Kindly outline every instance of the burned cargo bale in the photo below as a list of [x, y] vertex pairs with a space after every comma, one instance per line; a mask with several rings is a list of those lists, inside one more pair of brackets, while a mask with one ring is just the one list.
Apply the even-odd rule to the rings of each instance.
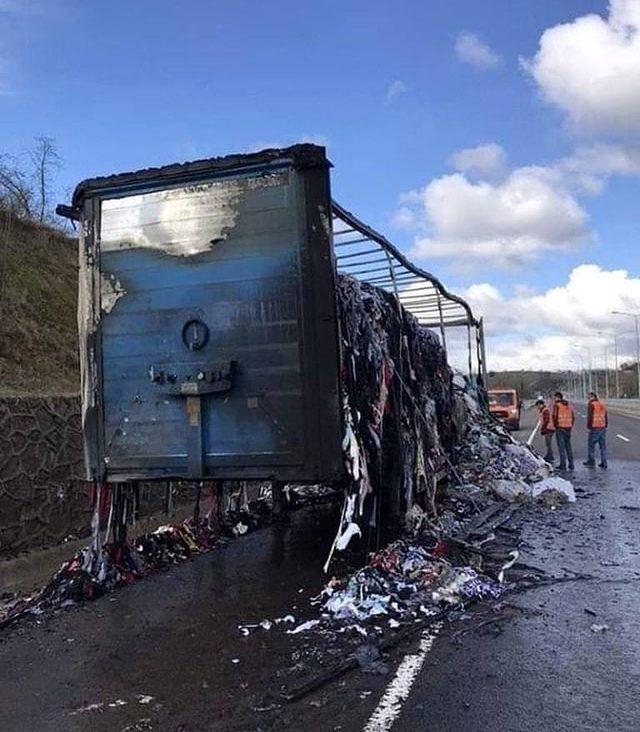
[[337, 282], [343, 365], [342, 371], [345, 430], [344, 448], [347, 467], [353, 483], [350, 492], [355, 498], [346, 502], [342, 528], [336, 543], [343, 546], [350, 523], [380, 529], [383, 522], [389, 526], [400, 526], [406, 513], [416, 503], [432, 514], [435, 510], [435, 488], [438, 480], [446, 474], [454, 441], [452, 375], [438, 337], [402, 307], [392, 294], [349, 276], [340, 275]]

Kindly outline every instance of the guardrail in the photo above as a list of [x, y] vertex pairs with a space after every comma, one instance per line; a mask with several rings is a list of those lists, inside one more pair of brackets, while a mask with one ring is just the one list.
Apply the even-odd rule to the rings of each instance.
[[[627, 399], [604, 399], [607, 408], [613, 413], [640, 419], [640, 399], [633, 398]], [[582, 397], [569, 395], [570, 400], [575, 406], [586, 405], [586, 401]], [[535, 401], [526, 400], [523, 408], [528, 410], [535, 407]]]
[[625, 416], [634, 417], [640, 419], [640, 399], [610, 399], [606, 401], [607, 406], [611, 412]]

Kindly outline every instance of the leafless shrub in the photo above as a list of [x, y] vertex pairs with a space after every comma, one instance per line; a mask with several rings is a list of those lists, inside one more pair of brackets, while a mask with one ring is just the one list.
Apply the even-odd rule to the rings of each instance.
[[22, 156], [0, 155], [0, 205], [20, 218], [36, 220], [45, 223], [53, 220], [53, 212], [50, 200], [53, 183], [62, 163], [62, 159], [58, 153], [55, 142], [51, 137], [36, 137], [32, 146]]

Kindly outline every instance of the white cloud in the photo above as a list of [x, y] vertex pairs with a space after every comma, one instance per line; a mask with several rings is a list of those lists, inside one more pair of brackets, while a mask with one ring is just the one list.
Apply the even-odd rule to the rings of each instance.
[[487, 175], [494, 175], [502, 172], [506, 165], [507, 159], [506, 154], [501, 146], [495, 143], [485, 143], [475, 147], [462, 149], [452, 155], [449, 162], [453, 168], [464, 173]]
[[480, 40], [475, 34], [468, 32], [462, 32], [457, 38], [455, 42], [455, 51], [459, 59], [464, 62], [485, 69], [494, 68], [500, 64], [502, 60], [500, 55], [495, 52], [487, 45]]
[[488, 351], [488, 369], [501, 371], [526, 369], [546, 371], [559, 371], [579, 368], [577, 353], [565, 336], [543, 336], [538, 338], [522, 337], [517, 339], [502, 341], [489, 338]]
[[447, 258], [458, 268], [478, 265], [512, 268], [537, 260], [544, 252], [570, 251], [594, 237], [588, 226], [588, 216], [579, 200], [581, 196], [601, 194], [610, 176], [640, 176], [640, 145], [628, 141], [624, 144], [599, 142], [578, 147], [573, 153], [546, 166], [524, 166], [507, 171], [507, 155], [498, 143], [487, 143], [457, 151], [448, 161], [459, 172], [444, 175], [430, 181], [422, 188], [402, 194], [399, 208], [392, 217], [392, 226], [418, 232], [411, 253], [416, 258]]
[[541, 36], [537, 53], [532, 60], [522, 62], [537, 83], [545, 99], [565, 112], [572, 125], [577, 129], [615, 134], [640, 133], [640, 0], [611, 0], [607, 19], [595, 14], [582, 16], [571, 22], [549, 28]]
[[430, 232], [429, 236], [416, 238], [411, 254], [418, 258], [430, 257], [449, 258], [457, 264], [468, 265], [481, 264], [506, 268], [522, 265], [538, 258], [543, 252], [571, 250], [588, 236], [587, 215], [572, 194], [559, 183], [554, 171], [539, 167], [522, 167], [514, 170], [500, 182], [472, 181], [461, 173], [445, 175], [430, 182], [419, 193], [419, 212], [424, 225]]
[[407, 86], [400, 80], [394, 80], [388, 87], [386, 93], [386, 99], [389, 104], [394, 98], [399, 96], [407, 91]]
[[640, 146], [631, 144], [625, 146], [600, 143], [589, 146], [580, 147], [571, 155], [558, 161], [554, 166], [558, 174], [562, 176], [567, 185], [594, 194], [602, 193], [606, 180], [613, 175], [621, 175], [625, 176], [640, 175]]
[[419, 217], [415, 210], [407, 206], [402, 206], [396, 210], [391, 219], [391, 224], [398, 229], [415, 230], [419, 225]]
[[[605, 343], [612, 345], [612, 333], [630, 330], [631, 320], [611, 314], [614, 310], [638, 312], [640, 308], [640, 277], [633, 277], [627, 270], [607, 270], [595, 264], [581, 264], [571, 272], [566, 283], [539, 294], [521, 294], [507, 299], [495, 286], [485, 283], [475, 284], [462, 293], [477, 314], [484, 316], [488, 345], [489, 368], [498, 370], [520, 368], [566, 369], [579, 357], [575, 345], [581, 346], [583, 357], [588, 357], [585, 347], [591, 349], [593, 359], [602, 358]], [[620, 359], [633, 358], [633, 339], [630, 335], [620, 340]]]

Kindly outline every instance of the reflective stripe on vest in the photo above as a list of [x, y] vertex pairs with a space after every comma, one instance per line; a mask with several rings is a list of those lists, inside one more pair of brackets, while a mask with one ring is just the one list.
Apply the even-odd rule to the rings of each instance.
[[606, 406], [601, 402], [595, 400], [591, 402], [592, 411], [592, 415], [591, 426], [595, 429], [602, 428], [606, 427]]
[[556, 402], [557, 414], [557, 426], [560, 428], [571, 428], [573, 424], [573, 408], [568, 404], [564, 404], [561, 402]]

